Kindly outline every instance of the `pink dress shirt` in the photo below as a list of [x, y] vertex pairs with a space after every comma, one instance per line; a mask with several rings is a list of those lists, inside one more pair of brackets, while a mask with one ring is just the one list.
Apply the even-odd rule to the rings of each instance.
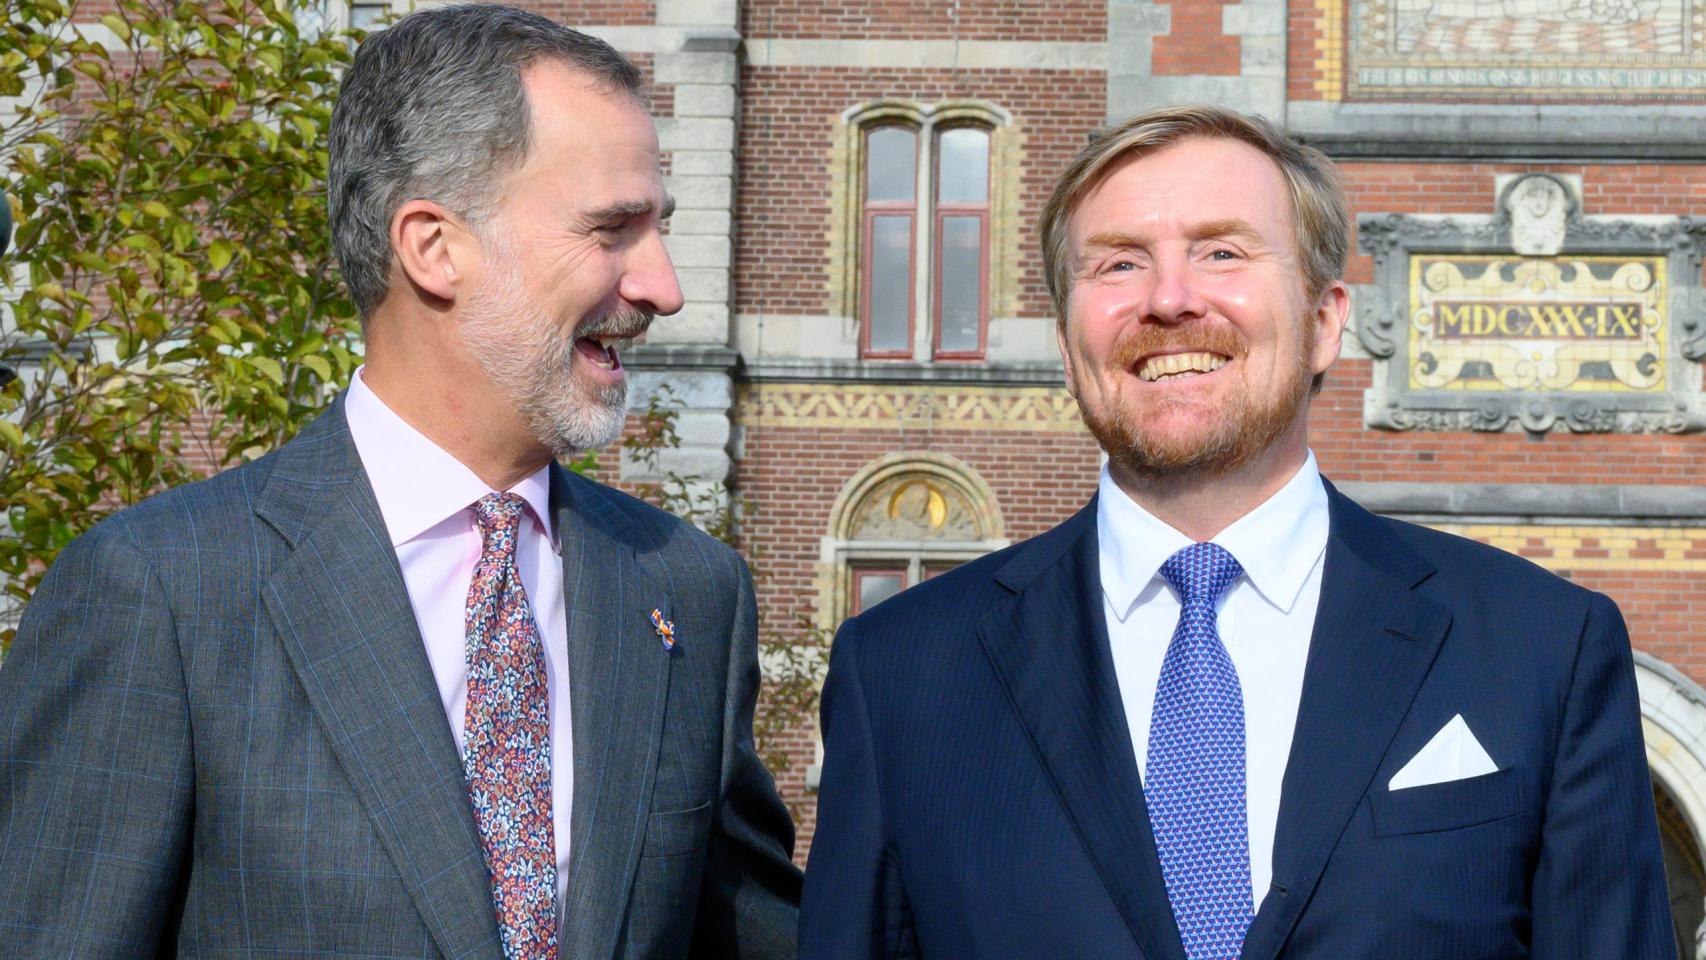
[[[459, 751], [463, 750], [467, 678], [465, 614], [469, 586], [482, 545], [471, 505], [493, 491], [467, 467], [404, 421], [364, 385], [359, 368], [345, 398], [345, 418], [390, 536], [445, 712]], [[526, 500], [528, 509], [519, 530], [516, 563], [545, 647], [550, 726], [552, 806], [560, 908], [568, 876], [573, 770], [563, 566], [551, 520], [547, 466], [510, 488]]]

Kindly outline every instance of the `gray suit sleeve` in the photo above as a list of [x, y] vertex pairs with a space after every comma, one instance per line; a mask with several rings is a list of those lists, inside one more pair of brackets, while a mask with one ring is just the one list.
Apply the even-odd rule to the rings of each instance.
[[721, 795], [710, 842], [692, 955], [699, 958], [741, 958], [745, 960], [783, 960], [796, 956], [796, 930], [802, 873], [792, 864], [793, 824], [771, 777], [756, 753], [753, 738], [753, 717], [760, 676], [757, 654], [757, 616], [752, 581], [743, 561], [730, 552], [732, 571], [726, 582], [740, 593], [729, 645], [722, 750]]
[[30, 601], [0, 679], [0, 958], [151, 956], [169, 949], [182, 899], [182, 879], [192, 816], [193, 766], [185, 686], [172, 618], [159, 579], [146, 560], [113, 523], [75, 541], [63, 551]]

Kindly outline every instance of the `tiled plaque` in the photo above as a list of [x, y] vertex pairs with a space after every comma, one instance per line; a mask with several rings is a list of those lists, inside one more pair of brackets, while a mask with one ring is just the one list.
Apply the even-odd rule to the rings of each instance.
[[1360, 243], [1376, 260], [1376, 283], [1359, 294], [1358, 332], [1362, 343], [1380, 365], [1367, 404], [1367, 423], [1380, 428], [1624, 432], [1686, 432], [1706, 427], [1699, 360], [1706, 354], [1701, 278], [1706, 222], [1687, 218], [1650, 218], [1637, 221], [1583, 218], [1563, 180], [1534, 174], [1505, 183], [1496, 217], [1363, 216], [1359, 226]]

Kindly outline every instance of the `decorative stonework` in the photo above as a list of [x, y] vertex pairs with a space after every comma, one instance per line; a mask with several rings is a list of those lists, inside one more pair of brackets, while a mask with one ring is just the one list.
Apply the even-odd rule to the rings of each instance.
[[1344, 0], [1314, 0], [1313, 8], [1319, 32], [1315, 42], [1317, 76], [1313, 85], [1315, 94], [1323, 101], [1334, 102], [1342, 99], [1344, 80], [1344, 48], [1343, 37], [1345, 6]]
[[970, 505], [963, 495], [953, 487], [927, 477], [902, 476], [889, 481], [884, 487], [868, 494], [854, 518], [850, 535], [856, 540], [954, 540], [977, 539], [976, 525]]
[[1084, 432], [1077, 405], [1064, 388], [1029, 387], [998, 389], [960, 386], [827, 384], [743, 384], [737, 399], [737, 421], [743, 425], [853, 429], [878, 429], [925, 428], [946, 430]]
[[[1706, 834], [1706, 691], [1671, 665], [1637, 649], [1634, 661], [1647, 763], [1654, 779], [1672, 799], [1694, 848], [1688, 852], [1695, 867], [1703, 858], [1698, 839]], [[1697, 946], [1706, 934], [1705, 925], [1695, 939]], [[1673, 836], [1673, 841], [1686, 839]]]
[[885, 455], [870, 463], [847, 480], [832, 509], [829, 522], [830, 538], [839, 541], [993, 541], [1003, 537], [1003, 523], [993, 492], [971, 466], [947, 454], [920, 451]]
[[1429, 523], [1432, 528], [1479, 541], [1523, 557], [1543, 567], [1556, 571], [1706, 572], [1706, 528], [1694, 527], [1680, 528]]
[[1374, 257], [1376, 282], [1359, 293], [1358, 339], [1377, 363], [1375, 381], [1366, 398], [1365, 419], [1373, 428], [1396, 429], [1684, 433], [1706, 427], [1699, 362], [1706, 353], [1706, 303], [1701, 284], [1706, 221], [1688, 217], [1621, 220], [1582, 217], [1573, 182], [1537, 173], [1502, 182], [1493, 217], [1364, 216], [1359, 222], [1359, 244]]
[[1706, 87], [1706, 54], [1698, 37], [1706, 25], [1706, 14], [1699, 0], [1348, 0], [1352, 37], [1348, 48], [1347, 93], [1351, 99], [1434, 99], [1466, 96], [1513, 96], [1529, 100], [1700, 100]]
[[837, 626], [848, 611], [853, 582], [851, 563], [878, 561], [921, 566], [925, 563], [960, 563], [1009, 545], [995, 494], [973, 467], [953, 456], [937, 452], [915, 451], [885, 455], [868, 464], [846, 480], [831, 510], [827, 534], [822, 538], [817, 573], [818, 625], [827, 630]]

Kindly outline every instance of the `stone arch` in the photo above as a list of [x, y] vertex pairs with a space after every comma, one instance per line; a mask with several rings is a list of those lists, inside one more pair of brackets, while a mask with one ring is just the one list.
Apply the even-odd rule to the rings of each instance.
[[[997, 540], [1003, 538], [1003, 523], [994, 493], [972, 467], [951, 455], [929, 452], [887, 454], [867, 464], [846, 481], [831, 510], [829, 527], [831, 537], [847, 540], [859, 539], [861, 531], [868, 529], [873, 511], [896, 513], [891, 499], [918, 484], [925, 485], [942, 498], [942, 509], [947, 512], [939, 522], [925, 524], [933, 533], [911, 539], [948, 539]], [[956, 506], [966, 511], [962, 517], [951, 515]]]
[[820, 550], [818, 585], [818, 621], [824, 629], [834, 629], [850, 608], [854, 563], [879, 559], [953, 563], [971, 559], [1009, 544], [996, 494], [972, 466], [950, 455], [936, 452], [903, 452], [879, 456], [849, 477], [834, 502]]
[[[856, 563], [868, 561], [921, 564], [963, 562], [1009, 545], [996, 494], [976, 470], [964, 461], [944, 453], [919, 451], [888, 454], [874, 459], [849, 477], [836, 497], [821, 546], [817, 578], [817, 625], [827, 632], [837, 627], [850, 607]], [[816, 789], [822, 761], [820, 739], [816, 761], [806, 769], [807, 789]]]
[[1672, 911], [1683, 956], [1694, 956], [1706, 907], [1701, 898], [1706, 884], [1706, 848], [1702, 844], [1702, 827], [1706, 825], [1706, 691], [1670, 664], [1638, 650], [1634, 657], [1648, 767], [1653, 776], [1668, 878], [1673, 886]]

